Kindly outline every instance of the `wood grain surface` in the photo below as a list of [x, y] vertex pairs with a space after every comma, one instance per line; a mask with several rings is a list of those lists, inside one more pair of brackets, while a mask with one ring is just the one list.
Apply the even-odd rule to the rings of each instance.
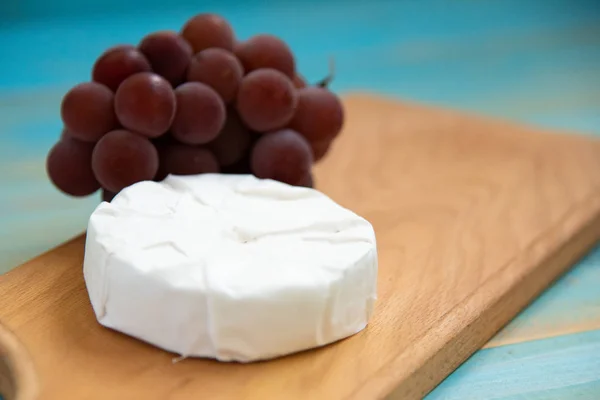
[[347, 126], [332, 152], [317, 169], [316, 185], [332, 198], [369, 219], [375, 227], [380, 254], [379, 298], [372, 322], [364, 332], [336, 344], [270, 362], [243, 365], [191, 359], [172, 364], [172, 355], [100, 326], [94, 319], [82, 278], [83, 237], [78, 238], [15, 269], [0, 277], [0, 320], [15, 333], [31, 355], [39, 375], [42, 399], [130, 399], [246, 398], [331, 399], [420, 398], [442, 380], [600, 238], [600, 156], [600, 141], [574, 135], [549, 134], [526, 127], [363, 95], [346, 96]]

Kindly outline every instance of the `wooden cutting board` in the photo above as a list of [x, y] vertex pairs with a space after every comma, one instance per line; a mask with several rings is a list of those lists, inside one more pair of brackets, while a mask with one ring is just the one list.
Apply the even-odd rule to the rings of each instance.
[[[411, 105], [366, 95], [346, 96], [347, 126], [327, 159], [317, 167], [316, 185], [335, 200], [369, 219], [375, 227], [380, 255], [379, 296], [373, 320], [364, 332], [330, 346], [268, 362], [244, 365], [193, 359], [172, 363], [173, 355], [100, 326], [94, 318], [82, 277], [83, 237], [77, 238], [0, 277], [0, 320], [20, 343], [11, 345], [17, 356], [5, 359], [4, 375], [19, 375], [17, 384], [32, 390], [21, 398], [47, 399], [304, 399], [409, 399], [422, 397], [452, 371], [583, 254], [600, 238], [600, 143], [592, 138], [547, 133], [524, 127], [443, 110]], [[40, 227], [51, 234], [52, 226]]]

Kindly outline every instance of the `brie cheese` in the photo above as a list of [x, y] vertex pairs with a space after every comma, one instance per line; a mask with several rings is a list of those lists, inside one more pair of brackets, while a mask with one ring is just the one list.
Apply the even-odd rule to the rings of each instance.
[[202, 174], [191, 176], [170, 176], [161, 182], [140, 182], [125, 189], [109, 203], [102, 202], [91, 215], [88, 227], [83, 268], [85, 281], [93, 309], [100, 324], [185, 357], [206, 357], [226, 361], [247, 362], [268, 359], [328, 344], [359, 332], [367, 325], [376, 297], [377, 273], [377, 254], [374, 230], [369, 222], [337, 204], [318, 190], [291, 186], [271, 180], [260, 180], [251, 175]]

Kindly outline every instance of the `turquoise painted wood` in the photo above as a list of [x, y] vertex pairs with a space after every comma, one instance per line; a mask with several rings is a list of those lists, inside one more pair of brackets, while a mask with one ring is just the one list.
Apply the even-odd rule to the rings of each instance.
[[[257, 32], [271, 32], [286, 38], [298, 56], [300, 70], [313, 82], [326, 75], [328, 58], [335, 56], [338, 76], [333, 88], [341, 92], [367, 90], [411, 100], [478, 112], [548, 127], [582, 131], [600, 136], [600, 2], [593, 0], [389, 0], [376, 0], [371, 4], [360, 0], [218, 1], [101, 0], [96, 1], [54, 0], [8, 0], [0, 3], [0, 273], [81, 232], [98, 198], [70, 199], [57, 192], [48, 182], [44, 171], [44, 155], [60, 133], [59, 104], [62, 95], [73, 84], [89, 79], [89, 70], [95, 57], [106, 47], [119, 43], [136, 43], [147, 31], [178, 28], [191, 14], [207, 10], [221, 13], [230, 18], [242, 39]], [[600, 247], [586, 258], [429, 395], [427, 399], [600, 399]]]

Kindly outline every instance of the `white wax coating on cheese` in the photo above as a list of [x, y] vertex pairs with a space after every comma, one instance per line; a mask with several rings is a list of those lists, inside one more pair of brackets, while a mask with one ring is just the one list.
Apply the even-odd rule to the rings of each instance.
[[85, 282], [94, 311], [100, 324], [186, 357], [206, 357], [226, 361], [247, 362], [272, 358], [328, 344], [361, 331], [368, 323], [376, 297], [377, 273], [377, 254], [374, 230], [369, 222], [314, 189], [295, 187], [274, 181], [258, 179], [251, 175], [202, 174], [191, 176], [170, 176], [161, 182], [140, 182], [125, 189], [109, 203], [102, 202], [89, 218], [84, 263]]

